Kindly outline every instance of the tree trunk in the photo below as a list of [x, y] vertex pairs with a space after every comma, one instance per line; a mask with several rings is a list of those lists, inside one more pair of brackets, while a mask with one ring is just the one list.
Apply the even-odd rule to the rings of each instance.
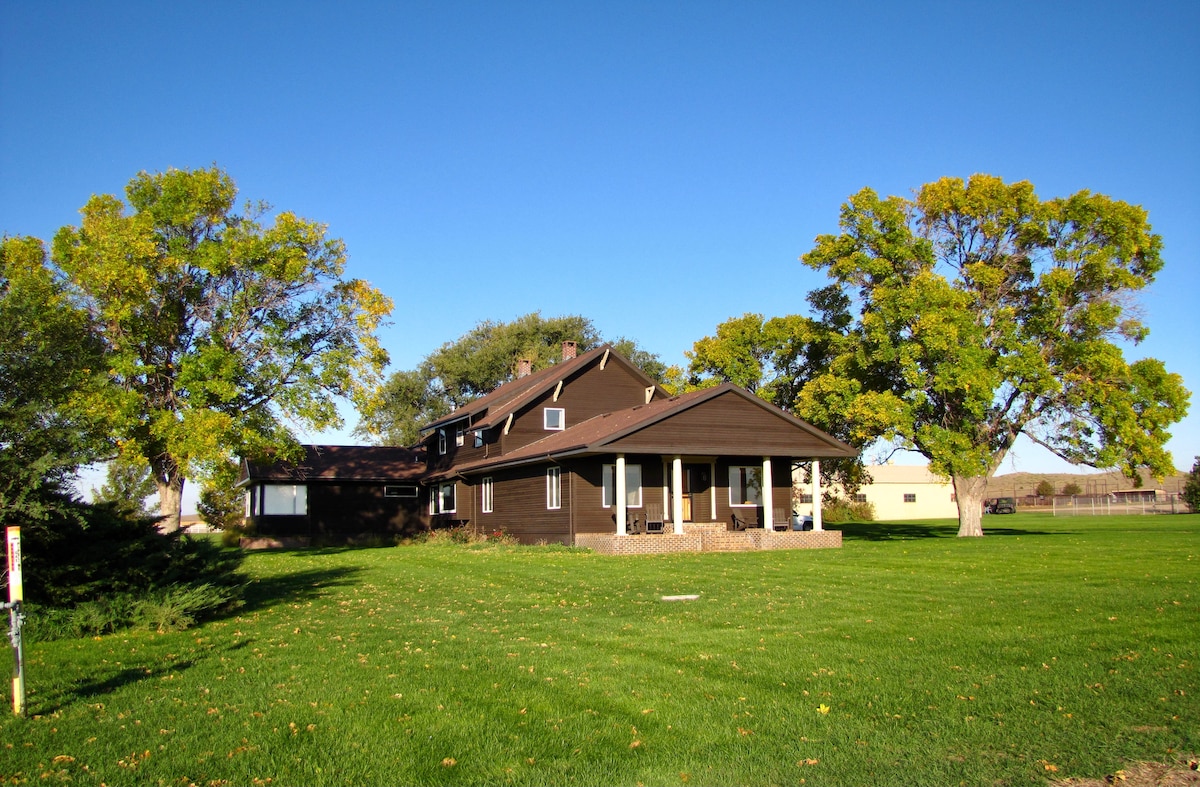
[[959, 516], [959, 537], [982, 537], [983, 533], [981, 524], [983, 501], [986, 490], [987, 476], [953, 476], [953, 481]]
[[150, 461], [159, 497], [161, 522], [160, 530], [167, 533], [173, 533], [180, 529], [182, 494], [185, 480], [174, 461], [169, 456]]

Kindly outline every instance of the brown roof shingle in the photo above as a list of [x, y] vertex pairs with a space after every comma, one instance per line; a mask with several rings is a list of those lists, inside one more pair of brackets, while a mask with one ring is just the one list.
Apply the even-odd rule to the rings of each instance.
[[425, 458], [423, 450], [386, 446], [348, 446], [304, 445], [305, 457], [300, 463], [272, 462], [244, 462], [242, 483], [249, 481], [294, 481], [331, 480], [384, 481], [419, 481], [425, 470]]

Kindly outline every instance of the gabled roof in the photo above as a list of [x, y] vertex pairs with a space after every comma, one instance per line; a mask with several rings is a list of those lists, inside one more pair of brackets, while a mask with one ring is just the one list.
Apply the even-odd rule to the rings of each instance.
[[557, 363], [526, 376], [504, 383], [489, 393], [422, 427], [420, 431], [425, 432], [467, 418], [472, 419], [472, 428], [491, 428], [504, 421], [510, 413], [516, 413], [524, 406], [553, 390], [560, 380], [564, 380], [593, 364], [619, 364], [644, 381], [645, 387], [654, 387], [656, 397], [666, 398], [670, 394], [630, 361], [607, 344], [595, 348], [571, 359]]
[[[805, 452], [812, 458], [849, 457], [858, 453], [855, 449], [730, 382], [721, 385], [597, 416], [560, 432], [554, 432], [537, 441], [500, 456], [462, 464], [432, 475], [431, 478], [441, 478], [486, 469], [525, 464], [585, 454], [611, 453], [617, 450], [622, 439], [656, 424], [663, 423], [693, 408], [704, 406], [724, 396], [732, 396], [748, 402], [779, 419], [781, 427], [800, 431], [820, 445], [818, 450]], [[770, 454], [775, 449], [762, 447], [761, 435], [750, 432], [745, 435], [738, 452], [747, 455]], [[697, 441], [687, 453], [716, 453], [699, 438], [692, 438]]]
[[425, 471], [425, 456], [423, 450], [386, 446], [330, 446], [304, 445], [305, 457], [300, 463], [243, 461], [240, 486], [252, 481], [280, 481], [305, 482], [314, 480], [397, 481], [418, 482]]

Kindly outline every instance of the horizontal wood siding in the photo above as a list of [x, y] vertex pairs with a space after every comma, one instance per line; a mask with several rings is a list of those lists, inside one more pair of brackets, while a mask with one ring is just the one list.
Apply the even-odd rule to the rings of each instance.
[[610, 447], [628, 452], [651, 451], [660, 453], [725, 454], [752, 452], [764, 455], [777, 453], [798, 457], [840, 455], [825, 443], [794, 424], [733, 393], [725, 393], [699, 407], [694, 407], [611, 443]]
[[565, 379], [558, 401], [553, 401], [553, 388], [515, 416], [510, 433], [504, 437], [503, 450], [509, 452], [552, 434], [544, 428], [543, 409], [547, 407], [563, 408], [568, 428], [598, 415], [643, 404], [645, 400], [645, 386], [621, 364], [611, 363], [600, 371], [598, 362]]
[[[570, 472], [564, 467], [561, 473], [561, 487], [562, 507], [556, 510], [547, 509], [546, 470], [551, 465], [537, 465], [497, 472], [491, 475], [494, 485], [493, 514], [480, 515], [479, 521], [486, 532], [500, 530], [519, 539], [523, 543], [533, 544], [542, 541], [549, 543], [570, 543]], [[481, 477], [471, 479], [477, 487]]]

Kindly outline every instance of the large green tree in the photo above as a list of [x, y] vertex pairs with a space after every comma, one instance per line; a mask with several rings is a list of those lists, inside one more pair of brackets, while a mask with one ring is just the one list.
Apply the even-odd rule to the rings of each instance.
[[[515, 377], [519, 359], [530, 360], [534, 371], [561, 361], [562, 344], [566, 341], [576, 341], [578, 353], [582, 353], [605, 342], [589, 318], [576, 315], [546, 318], [535, 312], [520, 317], [510, 322], [483, 321], [457, 340], [445, 344], [424, 358], [416, 369], [396, 372], [389, 377], [375, 405], [365, 411], [355, 431], [361, 436], [389, 445], [411, 445], [418, 441], [420, 427], [485, 394]], [[622, 338], [613, 342], [614, 347], [660, 383], [669, 372], [657, 356], [642, 349], [632, 340]]]
[[43, 244], [35, 238], [19, 237], [0, 240], [0, 522], [19, 524], [44, 519], [62, 498], [52, 493], [64, 487], [79, 466], [106, 457], [111, 451], [105, 409], [98, 404], [98, 393], [107, 383], [99, 344], [89, 322], [87, 313], [72, 300], [67, 289], [49, 266]]
[[840, 235], [822, 235], [802, 261], [833, 279], [824, 298], [835, 292], [845, 306], [826, 315], [844, 337], [825, 369], [806, 383], [798, 398], [799, 413], [816, 421], [860, 422], [881, 437], [894, 439], [928, 457], [932, 470], [953, 479], [959, 510], [959, 536], [981, 536], [981, 502], [987, 481], [1021, 434], [1071, 462], [1104, 468], [1117, 466], [1136, 481], [1140, 467], [1160, 476], [1175, 471], [1166, 444], [1169, 426], [1185, 416], [1189, 397], [1180, 377], [1153, 358], [1127, 362], [1122, 347], [1138, 343], [1148, 332], [1130, 307], [1132, 294], [1150, 284], [1162, 265], [1160, 237], [1154, 233], [1142, 208], [1086, 191], [1042, 201], [1028, 182], [1008, 184], [993, 176], [977, 175], [968, 180], [948, 178], [924, 185], [913, 198], [881, 197], [868, 188], [853, 196], [841, 210]]
[[130, 459], [147, 461], [155, 478], [167, 530], [177, 529], [185, 476], [203, 476], [235, 455], [258, 455], [270, 450], [295, 451], [290, 424], [317, 429], [339, 425], [338, 396], [364, 406], [377, 387], [387, 357], [375, 338], [375, 331], [391, 309], [390, 301], [364, 281], [343, 278], [346, 256], [343, 241], [327, 237], [325, 226], [283, 211], [267, 222], [269, 207], [262, 202], [235, 209], [236, 187], [229, 175], [216, 168], [138, 174], [125, 189], [128, 205], [112, 195], [93, 196], [81, 210], [82, 224], [61, 229], [53, 243], [53, 261], [67, 276], [98, 327], [112, 384], [106, 407], [119, 418], [116, 430], [121, 452]]

